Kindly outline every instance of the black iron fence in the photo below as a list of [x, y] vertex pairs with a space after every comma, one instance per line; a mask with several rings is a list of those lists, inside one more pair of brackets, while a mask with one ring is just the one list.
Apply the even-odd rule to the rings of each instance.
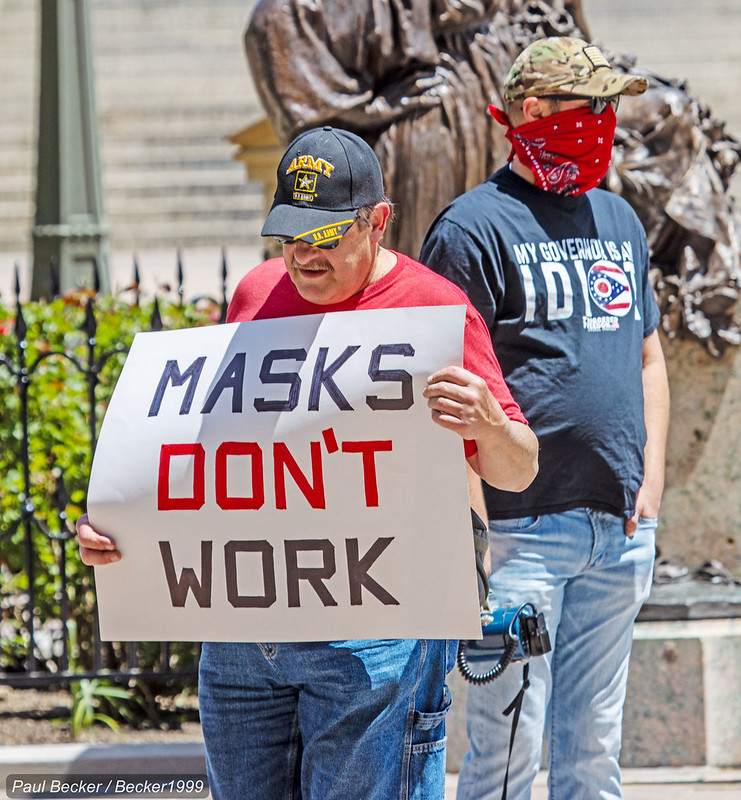
[[[79, 561], [73, 517], [84, 510], [84, 497], [102, 415], [131, 341], [110, 331], [102, 342], [99, 325], [113, 316], [100, 296], [97, 266], [93, 265], [92, 288], [63, 299], [58, 296], [43, 308], [75, 306], [79, 325], [75, 335], [59, 330], [59, 321], [52, 314], [45, 333], [43, 314], [30, 323], [26, 320], [35, 304], [22, 304], [19, 274], [16, 267], [14, 308], [11, 317], [0, 324], [0, 421], [4, 443], [0, 461], [6, 476], [1, 475], [0, 567], [0, 684], [22, 687], [69, 683], [87, 677], [104, 677], [113, 680], [167, 681], [174, 678], [191, 679], [196, 675], [200, 647], [192, 643], [102, 642], [99, 635], [92, 570]], [[182, 261], [177, 253], [176, 300], [169, 302], [157, 297], [142, 307], [138, 265], [134, 259], [132, 285], [128, 287], [129, 301], [117, 300], [117, 314], [136, 316], [141, 330], [160, 330], [175, 318], [172, 327], [223, 322], [226, 314], [227, 261], [224, 253], [221, 260], [221, 298], [203, 297], [185, 303]], [[74, 396], [65, 402], [84, 421], [77, 439], [63, 431], [65, 416], [55, 417], [55, 408], [64, 406], [66, 390]], [[68, 466], [84, 461], [84, 469]]]

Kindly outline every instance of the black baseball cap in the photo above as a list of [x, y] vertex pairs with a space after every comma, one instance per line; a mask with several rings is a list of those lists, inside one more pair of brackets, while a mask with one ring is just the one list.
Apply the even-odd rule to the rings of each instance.
[[277, 187], [272, 205], [261, 232], [261, 236], [283, 236], [317, 245], [340, 239], [353, 222], [359, 208], [376, 204], [384, 199], [383, 179], [379, 162], [372, 148], [359, 136], [344, 130], [327, 126], [303, 132], [292, 141], [281, 160], [277, 172]]

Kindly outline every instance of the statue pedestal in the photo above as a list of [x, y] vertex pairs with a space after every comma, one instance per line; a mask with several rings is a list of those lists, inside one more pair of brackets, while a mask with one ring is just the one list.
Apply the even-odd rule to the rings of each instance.
[[657, 543], [662, 555], [680, 560], [693, 571], [709, 559], [717, 559], [735, 576], [741, 578], [741, 348], [730, 347], [721, 358], [713, 358], [695, 341], [664, 341], [671, 391], [671, 415], [667, 456], [666, 486], [657, 534]]
[[[243, 162], [246, 168], [247, 180], [262, 183], [263, 189], [264, 219], [271, 206], [277, 185], [276, 170], [285, 149], [279, 140], [267, 118], [262, 118], [227, 138], [238, 147], [234, 160]], [[264, 258], [281, 255], [281, 246], [271, 240], [265, 240]]]
[[[694, 766], [724, 768], [741, 766], [741, 695], [736, 689], [741, 683], [741, 588], [686, 581], [654, 588], [636, 623], [623, 725], [623, 742], [620, 761], [623, 768]], [[457, 773], [468, 746], [465, 728], [465, 707], [468, 685], [456, 669], [447, 678], [454, 698], [447, 722], [448, 748], [447, 770]], [[520, 663], [507, 668], [523, 672]]]
[[278, 139], [271, 124], [266, 118], [262, 118], [236, 133], [228, 137], [229, 141], [238, 146], [238, 151], [234, 156], [234, 160], [243, 162], [246, 168], [248, 180], [262, 183], [264, 192], [265, 212], [270, 208], [277, 184], [276, 179], [276, 170], [285, 149]]

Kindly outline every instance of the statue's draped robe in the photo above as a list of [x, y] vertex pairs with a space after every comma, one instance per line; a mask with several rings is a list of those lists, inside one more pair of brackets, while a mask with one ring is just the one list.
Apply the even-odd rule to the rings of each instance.
[[518, 49], [509, 30], [509, 47], [502, 47], [497, 27], [508, 29], [507, 0], [285, 0], [263, 0], [257, 5], [246, 33], [247, 52], [258, 93], [282, 143], [287, 143], [301, 130], [325, 124], [346, 128], [364, 137], [373, 146], [381, 162], [387, 192], [398, 208], [398, 217], [389, 230], [387, 245], [416, 255], [425, 232], [436, 213], [457, 196], [487, 177], [509, 152], [501, 128], [487, 115], [488, 102], [500, 102], [500, 86]]

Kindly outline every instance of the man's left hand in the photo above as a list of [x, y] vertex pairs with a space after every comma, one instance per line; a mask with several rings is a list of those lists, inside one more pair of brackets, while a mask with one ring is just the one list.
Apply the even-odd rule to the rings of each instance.
[[639, 518], [650, 519], [658, 518], [661, 497], [661, 493], [652, 492], [645, 484], [639, 490], [636, 500], [636, 509], [633, 516], [625, 521], [624, 528], [625, 535], [631, 539], [634, 535], [638, 526]]

